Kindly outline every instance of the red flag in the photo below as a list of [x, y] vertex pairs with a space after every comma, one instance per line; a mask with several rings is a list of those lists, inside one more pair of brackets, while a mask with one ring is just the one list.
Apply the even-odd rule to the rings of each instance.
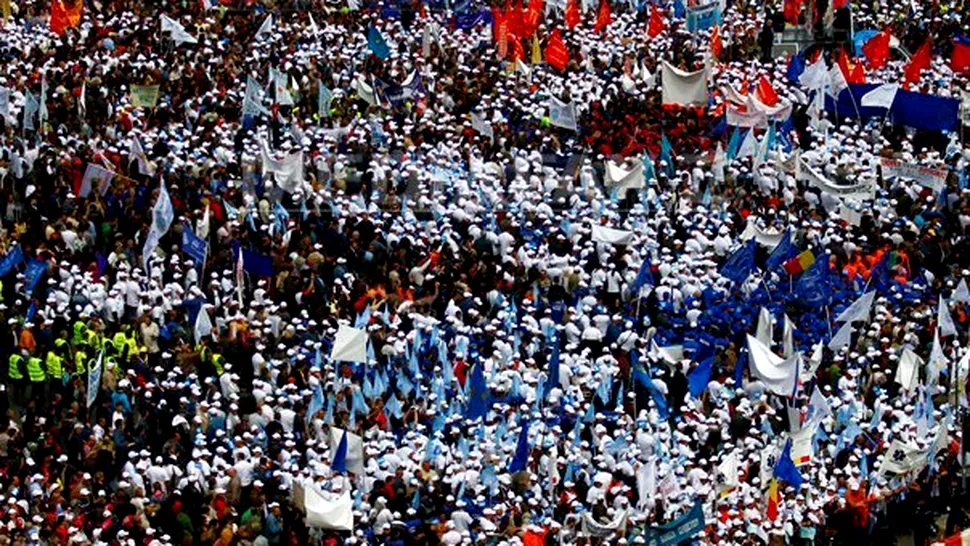
[[543, 0], [530, 0], [528, 9], [526, 10], [523, 24], [524, 28], [525, 36], [530, 36], [534, 35], [539, 25], [543, 21], [544, 15], [544, 4]]
[[863, 46], [862, 50], [868, 61], [871, 69], [878, 69], [884, 66], [889, 56], [890, 46], [890, 34], [888, 29], [887, 29], [868, 40]]
[[710, 50], [714, 58], [717, 59], [719, 58], [723, 50], [722, 40], [720, 34], [719, 26], [715, 25], [712, 32], [712, 36], [711, 41]]
[[504, 32], [507, 32], [507, 26], [502, 26], [506, 21], [505, 13], [497, 7], [493, 7], [491, 8], [493, 20], [492, 30], [493, 28], [493, 43], [497, 44], [501, 41]]
[[66, 29], [76, 27], [80, 22], [83, 6], [82, 0], [52, 0], [49, 26], [52, 31], [58, 35], [62, 35]]
[[521, 1], [517, 1], [513, 7], [507, 0], [506, 4], [505, 15], [508, 25], [508, 32], [513, 35], [520, 37], [525, 36], [524, 29], [524, 11], [521, 4]]
[[568, 51], [564, 42], [558, 29], [554, 29], [548, 38], [545, 53], [545, 59], [548, 64], [561, 72], [565, 70], [569, 59]]
[[608, 26], [611, 24], [612, 20], [610, 8], [608, 0], [601, 0], [600, 3], [597, 15], [597, 19], [593, 30], [598, 33], [603, 31]]
[[662, 33], [666, 28], [666, 24], [658, 8], [654, 5], [652, 8], [648, 28], [648, 35], [652, 38]]
[[849, 65], [849, 60], [844, 48], [840, 48], [837, 54], [837, 62], [846, 80], [848, 81], [852, 71]]
[[953, 71], [957, 73], [965, 71], [970, 71], [970, 41], [962, 41], [958, 39], [954, 39], [953, 44], [954, 47], [950, 66]]
[[768, 80], [765, 76], [761, 76], [757, 85], [756, 90], [759, 101], [769, 107], [777, 105], [780, 99]]
[[931, 41], [928, 37], [927, 39], [917, 52], [913, 55], [905, 69], [904, 88], [908, 88], [911, 83], [919, 81], [922, 71], [930, 66], [931, 60]]
[[785, 0], [784, 2], [783, 9], [784, 17], [787, 22], [793, 25], [798, 25], [802, 4], [802, 0]]
[[847, 82], [853, 84], [866, 84], [866, 76], [864, 67], [862, 61], [854, 64], [852, 71], [849, 78], [847, 78]]
[[849, 0], [833, 0], [832, 4], [832, 8], [833, 10], [837, 10], [842, 8], [849, 3]]
[[511, 35], [510, 39], [512, 47], [511, 58], [512, 62], [517, 62], [517, 61], [526, 59], [524, 48], [521, 41], [518, 37], [512, 36]]
[[581, 21], [581, 14], [577, 4], [577, 0], [567, 0], [564, 16], [565, 23], [570, 30], [576, 27]]

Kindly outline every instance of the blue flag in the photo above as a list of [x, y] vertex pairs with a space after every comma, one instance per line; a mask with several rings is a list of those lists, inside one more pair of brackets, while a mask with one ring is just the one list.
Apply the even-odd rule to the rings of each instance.
[[4, 277], [10, 273], [15, 268], [24, 262], [24, 256], [22, 248], [20, 246], [16, 246], [6, 254], [0, 262], [0, 277]]
[[650, 260], [649, 254], [647, 254], [641, 265], [636, 278], [631, 288], [631, 292], [635, 294], [639, 293], [640, 288], [646, 285], [656, 285], [652, 271], [652, 266]]
[[489, 391], [485, 379], [483, 371], [483, 364], [479, 363], [474, 365], [468, 383], [468, 405], [466, 411], [466, 418], [472, 420], [483, 417], [487, 414], [489, 407]]
[[696, 398], [702, 394], [708, 386], [712, 372], [713, 362], [713, 357], [708, 357], [703, 360], [698, 362], [698, 366], [691, 370], [687, 376], [689, 389], [692, 396]]
[[346, 458], [347, 458], [348, 442], [347, 433], [345, 430], [341, 437], [341, 439], [335, 452], [332, 459], [331, 470], [334, 472], [347, 473]]
[[325, 404], [322, 389], [318, 383], [314, 391], [305, 416], [306, 422], [309, 424], [317, 413], [323, 409]]
[[670, 413], [668, 403], [665, 396], [653, 382], [651, 378], [641, 366], [636, 366], [633, 372], [633, 378], [635, 385], [639, 385], [646, 389], [650, 394], [657, 406], [659, 415], [662, 419], [666, 419]]
[[792, 243], [791, 231], [789, 227], [784, 233], [782, 239], [769, 256], [766, 261], [766, 269], [773, 270], [799, 253]]
[[671, 144], [664, 133], [662, 133], [661, 144], [661, 149], [660, 160], [667, 163], [665, 172], [669, 178], [673, 178], [675, 176], [676, 172], [674, 165], [673, 152]]
[[642, 160], [644, 167], [643, 171], [644, 175], [644, 179], [648, 184], [652, 180], [657, 179], [655, 166], [653, 161], [648, 153], [644, 152]]
[[801, 75], [805, 69], [805, 61], [800, 53], [793, 56], [790, 61], [787, 70], [786, 75], [789, 81], [797, 83]]
[[892, 285], [889, 264], [889, 258], [890, 252], [885, 252], [880, 259], [870, 272], [870, 282], [873, 288], [877, 290], [881, 294], [885, 294], [889, 293]]
[[721, 275], [736, 283], [741, 283], [745, 281], [755, 268], [755, 260], [756, 240], [753, 238], [746, 242], [743, 246], [736, 250], [722, 265], [720, 269]]
[[47, 262], [37, 259], [33, 259], [28, 265], [25, 271], [26, 293], [29, 297], [30, 296], [43, 275], [47, 272], [48, 267]]
[[729, 161], [735, 159], [739, 150], [742, 140], [740, 127], [735, 127], [735, 128], [730, 138], [726, 152], [726, 157]]
[[512, 474], [525, 470], [527, 466], [529, 455], [529, 443], [528, 439], [529, 421], [523, 421], [514, 455], [509, 467], [509, 473]]
[[774, 467], [773, 476], [782, 480], [788, 483], [797, 489], [802, 485], [803, 479], [793, 461], [791, 457], [791, 440], [788, 440]]
[[546, 397], [555, 388], [559, 387], [560, 381], [560, 357], [559, 340], [555, 338], [552, 342], [552, 353], [549, 360], [548, 379], [545, 392]]
[[820, 307], [828, 304], [832, 295], [831, 278], [829, 264], [829, 255], [823, 252], [801, 276], [795, 284], [794, 292], [805, 305], [811, 307]]
[[367, 41], [369, 47], [373, 54], [382, 60], [386, 60], [390, 55], [390, 49], [380, 31], [376, 27], [371, 26], [368, 31]]
[[[183, 252], [194, 260], [196, 267], [199, 269], [203, 268], [207, 259], [208, 247], [207, 243], [196, 235], [187, 223], [183, 226], [181, 247]], [[245, 264], [245, 256], [244, 258], [244, 266]]]

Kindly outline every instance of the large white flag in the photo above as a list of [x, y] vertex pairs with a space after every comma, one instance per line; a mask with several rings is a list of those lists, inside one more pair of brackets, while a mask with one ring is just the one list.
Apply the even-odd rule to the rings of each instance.
[[828, 348], [834, 352], [838, 352], [841, 348], [849, 347], [853, 330], [852, 322], [846, 322], [834, 335], [828, 344]]
[[793, 321], [785, 313], [784, 317], [783, 330], [783, 343], [782, 341], [783, 349], [782, 356], [786, 358], [790, 357], [795, 353], [794, 348], [794, 332], [795, 326]]
[[894, 439], [880, 460], [878, 472], [880, 476], [887, 473], [896, 474], [905, 474], [915, 470], [921, 469], [927, 462], [927, 451], [921, 450], [898, 439]]
[[799, 82], [802, 86], [812, 90], [818, 90], [822, 88], [826, 81], [826, 65], [824, 59], [820, 56], [817, 61], [807, 66], [799, 77]]
[[827, 78], [829, 86], [827, 92], [830, 95], [837, 98], [843, 90], [848, 88], [848, 83], [838, 64], [834, 64], [827, 74], [828, 78]]
[[772, 332], [772, 319], [770, 311], [764, 307], [760, 308], [756, 330], [756, 338], [766, 346], [770, 347], [773, 335]]
[[146, 272], [149, 270], [149, 262], [151, 257], [157, 248], [160, 241], [161, 237], [165, 235], [169, 229], [174, 218], [174, 210], [168, 193], [163, 180], [161, 180], [159, 194], [153, 209], [153, 221], [145, 242], [142, 253], [142, 265]]
[[950, 297], [951, 301], [956, 302], [970, 303], [970, 290], [965, 279], [961, 279], [957, 287], [953, 292]]
[[273, 157], [265, 140], [261, 139], [262, 171], [264, 177], [270, 173], [274, 175], [273, 179], [280, 188], [289, 193], [294, 193], [300, 189], [304, 182], [304, 171], [303, 150], [301, 149], [280, 159]]
[[334, 340], [334, 344], [331, 353], [331, 359], [336, 361], [357, 362], [366, 362], [366, 344], [368, 339], [366, 331], [350, 327], [351, 326], [341, 325], [338, 330]]
[[753, 374], [761, 380], [769, 391], [784, 396], [792, 396], [795, 389], [801, 357], [800, 352], [787, 359], [783, 359], [772, 353], [768, 347], [754, 337], [747, 335], [747, 341], [749, 352], [749, 363]]
[[604, 175], [604, 181], [605, 185], [612, 188], [615, 187], [623, 194], [627, 189], [638, 189], [643, 188], [645, 184], [644, 173], [644, 167], [642, 162], [637, 162], [632, 169], [628, 170], [609, 159], [606, 163], [606, 169]]
[[674, 104], [683, 106], [692, 105], [706, 105], [708, 100], [708, 68], [692, 72], [685, 72], [664, 61], [662, 65], [662, 104]]
[[344, 492], [341, 496], [335, 499], [329, 499], [316, 490], [316, 486], [309, 480], [304, 486], [304, 504], [306, 512], [306, 524], [311, 527], [353, 532], [354, 528], [353, 513], [353, 502], [349, 490]]
[[330, 427], [330, 437], [329, 435], [330, 452], [335, 453], [345, 432], [346, 432], [347, 441], [346, 466], [348, 471], [358, 475], [362, 475], [364, 471], [363, 456], [364, 458], [362, 437], [351, 432], [334, 427]]
[[207, 312], [203, 306], [199, 310], [194, 326], [194, 335], [196, 344], [200, 343], [200, 340], [207, 336], [211, 335], [212, 331], [212, 324]]
[[471, 124], [473, 129], [484, 136], [487, 136], [490, 140], [494, 140], [494, 130], [491, 124], [480, 115], [476, 113], [471, 113]]
[[137, 135], [133, 133], [129, 135], [130, 140], [129, 155], [129, 163], [137, 160], [139, 172], [143, 175], [150, 176], [154, 176], [155, 172], [154, 166], [149, 160], [143, 148]]
[[574, 106], [572, 102], [568, 103], [563, 102], [555, 97], [550, 96], [548, 105], [549, 109], [549, 113], [550, 123], [554, 126], [574, 131], [578, 131], [577, 119]]

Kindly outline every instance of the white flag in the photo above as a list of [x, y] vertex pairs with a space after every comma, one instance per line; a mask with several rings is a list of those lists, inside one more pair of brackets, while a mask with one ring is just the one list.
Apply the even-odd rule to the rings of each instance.
[[876, 292], [873, 290], [864, 294], [855, 301], [848, 307], [836, 318], [836, 322], [853, 322], [860, 321], [867, 322], [869, 319], [870, 310], [875, 297]]
[[717, 468], [717, 479], [718, 489], [723, 493], [740, 486], [739, 473], [739, 462], [736, 453], [731, 452], [721, 463]]
[[888, 109], [892, 106], [899, 88], [899, 84], [887, 83], [877, 87], [862, 96], [861, 101], [861, 106], [866, 107], [878, 107]]
[[808, 411], [806, 417], [806, 429], [810, 423], [813, 427], [819, 425], [824, 418], [831, 415], [831, 408], [826, 398], [822, 393], [818, 386], [816, 385], [810, 398], [808, 406]]
[[754, 130], [753, 129], [748, 132], [739, 149], [736, 157], [739, 159], [754, 156], [757, 151], [758, 142], [754, 134]]
[[853, 332], [852, 322], [846, 322], [834, 335], [828, 344], [828, 348], [833, 352], [837, 352], [841, 349], [849, 346], [851, 341], [851, 336]]
[[719, 141], [715, 152], [714, 160], [712, 165], [714, 178], [717, 182], [724, 182], [725, 180], [726, 155], [722, 145]]
[[913, 390], [919, 383], [919, 370], [924, 364], [923, 360], [908, 347], [906, 347], [901, 355], [896, 369], [895, 382], [901, 385], [902, 389], [907, 390]]
[[653, 505], [657, 487], [656, 478], [656, 460], [652, 459], [639, 467], [636, 474], [638, 494], [639, 497], [638, 506], [641, 509], [647, 508]]
[[471, 124], [473, 129], [483, 135], [488, 137], [490, 140], [494, 140], [494, 131], [492, 125], [483, 118], [478, 113], [471, 113]]
[[92, 191], [96, 189], [100, 195], [104, 195], [110, 187], [110, 185], [115, 173], [111, 171], [94, 164], [89, 163], [86, 168], [79, 191], [78, 197], [83, 198], [89, 196]]
[[178, 45], [185, 43], [193, 44], [197, 43], [197, 39], [189, 34], [186, 30], [183, 25], [163, 14], [161, 17], [161, 33], [169, 32], [172, 40]]
[[761, 307], [759, 314], [756, 330], [756, 338], [765, 345], [770, 347], [772, 343], [772, 318], [769, 310], [764, 307]]
[[915, 470], [921, 469], [927, 462], [927, 452], [905, 443], [895, 438], [890, 445], [888, 451], [881, 457], [878, 471], [880, 476], [886, 473], [895, 474], [905, 474]]
[[131, 142], [129, 149], [129, 163], [137, 160], [139, 172], [143, 175], [150, 176], [154, 176], [156, 170], [149, 160], [143, 148], [137, 135], [133, 133], [129, 137]]
[[829, 87], [827, 93], [833, 97], [837, 98], [843, 90], [848, 88], [848, 84], [838, 64], [834, 64], [828, 72], [827, 76]]
[[794, 332], [795, 326], [792, 320], [785, 313], [784, 317], [783, 330], [783, 343], [782, 341], [783, 349], [782, 356], [789, 359], [794, 353]]
[[274, 29], [274, 22], [273, 15], [269, 14], [257, 31], [253, 38], [258, 38], [266, 34], [271, 34]]
[[955, 303], [959, 302], [966, 303], [970, 303], [970, 290], [965, 279], [961, 279], [957, 287], [953, 292], [950, 297], [951, 301]]
[[209, 232], [209, 223], [210, 209], [207, 204], [202, 218], [197, 224], [196, 229], [196, 233], [198, 237], [204, 240], [207, 239]]
[[212, 324], [207, 312], [203, 305], [199, 311], [194, 326], [194, 335], [196, 344], [200, 343], [200, 340], [212, 334]]
[[749, 353], [749, 363], [752, 373], [761, 380], [769, 391], [782, 396], [791, 397], [795, 389], [801, 357], [799, 352], [787, 359], [783, 359], [772, 353], [768, 347], [752, 336], [747, 335], [747, 341]]
[[938, 302], [937, 323], [937, 328], [940, 334], [944, 337], [957, 334], [957, 330], [949, 310], [945, 302], [945, 298], [941, 295]]
[[89, 409], [96, 400], [100, 387], [102, 375], [104, 350], [102, 349], [99, 353], [95, 365], [89, 369], [86, 397], [86, 405]]
[[818, 90], [822, 88], [826, 81], [826, 65], [824, 59], [820, 56], [816, 62], [809, 65], [802, 73], [799, 77], [799, 82], [802, 86], [812, 90]]
[[550, 123], [554, 126], [574, 131], [578, 130], [577, 120], [574, 106], [571, 102], [567, 104], [554, 97], [550, 96], [549, 101], [549, 111]]
[[288, 155], [281, 159], [277, 159], [271, 155], [268, 144], [262, 139], [260, 140], [262, 163], [262, 173], [264, 177], [271, 173], [275, 182], [280, 188], [289, 193], [296, 193], [304, 184], [304, 165], [302, 149]]

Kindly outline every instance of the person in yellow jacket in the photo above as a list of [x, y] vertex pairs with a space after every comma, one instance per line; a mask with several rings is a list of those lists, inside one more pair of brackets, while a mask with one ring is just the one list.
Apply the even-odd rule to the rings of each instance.
[[7, 387], [10, 398], [10, 404], [20, 407], [25, 399], [24, 378], [24, 357], [26, 353], [15, 353], [10, 355], [8, 362]]

